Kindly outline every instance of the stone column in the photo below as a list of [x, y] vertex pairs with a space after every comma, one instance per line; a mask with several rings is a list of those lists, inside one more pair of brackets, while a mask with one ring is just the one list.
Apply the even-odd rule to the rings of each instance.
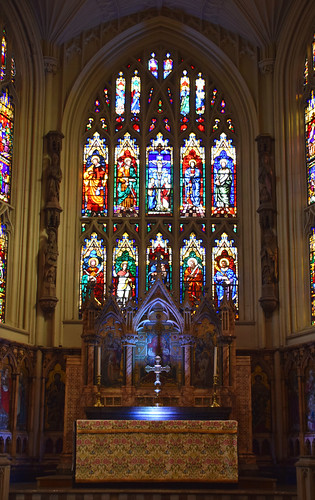
[[127, 333], [122, 338], [122, 346], [124, 350], [125, 362], [125, 377], [124, 400], [126, 405], [134, 405], [134, 397], [133, 374], [133, 350], [136, 345], [138, 339], [138, 335], [133, 333]]
[[298, 500], [314, 500], [315, 484], [315, 457], [305, 456], [301, 456], [296, 464], [297, 480], [297, 486]]
[[8, 500], [9, 498], [9, 494], [10, 472], [10, 462], [5, 454], [1, 454], [0, 457], [0, 496], [1, 500]]
[[259, 205], [258, 210], [261, 233], [261, 272], [262, 294], [259, 300], [266, 316], [270, 318], [278, 303], [278, 246], [276, 230], [276, 191], [274, 161], [274, 139], [269, 135], [259, 135], [256, 140], [258, 145], [259, 165], [258, 181], [259, 183]]
[[60, 156], [62, 144], [63, 134], [57, 131], [50, 131], [45, 138], [45, 144], [47, 152], [46, 165], [44, 173], [44, 178], [46, 187], [45, 206], [44, 205], [45, 218], [44, 225], [46, 230], [47, 236], [45, 244], [42, 250], [42, 287], [40, 293], [39, 302], [44, 313], [50, 317], [54, 311], [58, 301], [56, 294], [56, 281], [58, 250], [58, 229], [60, 222], [60, 214], [62, 210], [59, 203], [59, 196], [62, 173], [60, 166]]

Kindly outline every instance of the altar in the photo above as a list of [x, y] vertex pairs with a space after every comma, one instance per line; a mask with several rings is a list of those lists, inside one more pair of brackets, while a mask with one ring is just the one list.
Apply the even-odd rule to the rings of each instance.
[[76, 420], [75, 439], [74, 482], [77, 486], [89, 483], [123, 482], [177, 482], [237, 483], [238, 479], [237, 430], [237, 422], [232, 420]]

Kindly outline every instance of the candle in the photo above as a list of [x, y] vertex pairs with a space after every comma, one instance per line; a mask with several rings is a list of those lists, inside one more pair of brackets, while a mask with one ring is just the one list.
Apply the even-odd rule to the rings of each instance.
[[100, 376], [101, 374], [101, 346], [97, 346], [97, 376]]
[[217, 374], [217, 346], [214, 346], [214, 376], [218, 375]]

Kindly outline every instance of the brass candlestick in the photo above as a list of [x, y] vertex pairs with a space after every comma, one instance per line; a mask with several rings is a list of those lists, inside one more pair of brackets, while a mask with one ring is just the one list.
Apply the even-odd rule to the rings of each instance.
[[214, 375], [213, 380], [213, 391], [214, 389], [212, 403], [210, 406], [213, 407], [220, 407], [220, 403], [219, 405], [216, 389], [218, 384], [219, 377], [218, 375]]
[[101, 394], [100, 390], [101, 384], [101, 376], [100, 374], [96, 376], [97, 382], [97, 387], [96, 400], [96, 404], [95, 402], [94, 407], [104, 407], [104, 404], [102, 404], [101, 399]]

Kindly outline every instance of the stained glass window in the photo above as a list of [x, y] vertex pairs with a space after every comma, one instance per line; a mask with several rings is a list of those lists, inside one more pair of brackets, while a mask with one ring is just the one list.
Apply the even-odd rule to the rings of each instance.
[[156, 58], [155, 59], [155, 55], [154, 51], [151, 55], [151, 57], [148, 62], [148, 68], [152, 75], [156, 78], [158, 78], [158, 62]]
[[81, 311], [85, 300], [88, 298], [92, 288], [93, 288], [95, 298], [101, 303], [105, 295], [106, 275], [106, 248], [104, 244], [104, 240], [98, 236], [96, 232], [92, 232], [90, 236], [85, 238], [81, 247], [80, 274], [80, 286], [79, 307]]
[[[84, 121], [84, 150], [81, 224], [86, 224], [81, 239], [96, 229], [103, 237], [103, 243], [113, 236], [117, 239], [113, 247], [111, 241], [107, 249], [108, 269], [112, 269], [107, 278], [107, 292], [112, 289], [118, 303], [124, 308], [130, 298], [141, 299], [158, 275], [172, 292], [174, 299], [182, 302], [189, 301], [193, 307], [197, 307], [204, 294], [206, 283], [213, 285], [213, 252], [215, 238], [222, 238], [222, 233], [227, 232], [227, 241], [232, 242], [235, 263], [238, 237], [236, 195], [236, 157], [237, 125], [228, 99], [216, 85], [213, 76], [174, 48], [164, 47], [162, 43], [155, 50], [151, 47], [129, 57], [101, 87], [93, 98]], [[229, 223], [226, 218], [234, 218]]]
[[124, 114], [125, 110], [126, 90], [126, 81], [124, 77], [122, 71], [121, 73], [120, 71], [119, 76], [116, 80], [116, 115], [120, 115]]
[[3, 80], [6, 74], [7, 56], [7, 41], [5, 31], [3, 30], [1, 42], [1, 62], [0, 75], [0, 79]]
[[237, 249], [232, 239], [229, 239], [227, 233], [223, 232], [220, 239], [215, 240], [216, 245], [212, 248], [212, 278], [213, 282], [212, 286], [213, 298], [218, 308], [221, 304], [225, 293], [227, 297], [233, 301], [238, 310], [238, 256]]
[[204, 192], [205, 166], [205, 149], [196, 138], [195, 134], [191, 133], [188, 139], [184, 140], [184, 145], [181, 149], [181, 178], [180, 185], [181, 203], [180, 210], [182, 216], [195, 216], [202, 217], [205, 215]]
[[315, 199], [315, 103], [314, 92], [312, 89], [305, 111], [305, 125], [306, 147], [306, 156], [308, 175], [308, 204], [314, 203]]
[[123, 307], [126, 305], [129, 300], [134, 299], [138, 296], [138, 250], [134, 240], [130, 239], [128, 234], [124, 232], [122, 239], [118, 239], [113, 254], [113, 293], [116, 297], [118, 303]]
[[114, 214], [121, 216], [134, 216], [138, 214], [139, 206], [139, 148], [136, 144], [136, 140], [131, 138], [130, 134], [126, 133], [122, 139], [119, 139], [119, 144], [115, 149], [115, 195]]
[[226, 134], [222, 133], [219, 140], [215, 140], [214, 145], [211, 150], [211, 156], [212, 174], [211, 178], [212, 202], [212, 216], [236, 216], [236, 153], [235, 148], [232, 144], [232, 139], [228, 140]]
[[7, 89], [5, 89], [0, 95], [0, 130], [1, 134], [0, 149], [0, 201], [10, 202], [10, 197], [11, 170], [12, 162], [13, 134], [14, 118], [14, 108], [12, 100]]
[[167, 78], [172, 71], [173, 67], [173, 61], [169, 53], [168, 54], [167, 52], [166, 57], [163, 62], [163, 77], [164, 79]]
[[147, 188], [147, 214], [155, 214], [157, 215], [161, 214], [172, 215], [173, 198], [173, 148], [168, 145], [168, 139], [163, 139], [163, 135], [159, 133], [156, 138], [151, 140], [151, 145], [147, 149], [147, 178], [146, 182]]
[[311, 300], [311, 320], [312, 324], [315, 324], [315, 228], [312, 228], [312, 230], [310, 238], [310, 245], [309, 243], [310, 249], [310, 280]]
[[161, 279], [167, 288], [171, 288], [172, 278], [172, 249], [169, 240], [163, 237], [161, 233], [157, 233], [156, 238], [150, 240], [150, 245], [147, 249], [146, 254], [146, 289], [148, 290], [157, 278], [160, 274]]
[[190, 80], [186, 70], [183, 70], [183, 75], [180, 80], [180, 113], [185, 116], [189, 114], [190, 108]]
[[139, 71], [135, 70], [134, 75], [131, 80], [131, 112], [134, 114], [139, 114], [140, 112], [140, 105], [141, 85], [141, 80], [139, 76], [138, 77], [138, 72]]
[[7, 263], [7, 257], [8, 243], [7, 228], [5, 224], [0, 220], [0, 322], [4, 322], [5, 318], [5, 313], [6, 291], [6, 285]]
[[196, 113], [199, 115], [203, 115], [205, 111], [205, 81], [200, 72], [196, 81]]
[[188, 300], [192, 305], [196, 305], [202, 297], [205, 281], [205, 249], [202, 245], [202, 240], [198, 240], [195, 234], [191, 233], [189, 240], [184, 240], [183, 245], [180, 251], [180, 266], [181, 290], [181, 302]]
[[108, 188], [107, 184], [108, 178], [108, 149], [105, 143], [105, 139], [101, 137], [96, 131], [92, 138], [88, 138], [84, 150], [83, 183], [82, 216], [103, 216], [107, 214], [107, 206]]

